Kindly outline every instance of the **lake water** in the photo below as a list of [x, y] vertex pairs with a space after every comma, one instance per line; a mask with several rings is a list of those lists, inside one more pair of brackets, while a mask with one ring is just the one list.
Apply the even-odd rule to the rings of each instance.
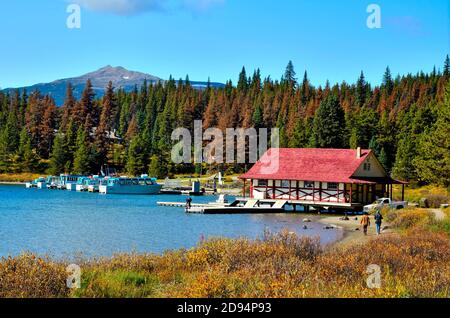
[[[183, 208], [165, 207], [158, 207], [156, 201], [184, 202], [186, 197], [173, 195], [143, 196], [115, 195], [105, 195], [52, 190], [27, 189], [23, 186], [12, 186], [0, 185], [0, 256], [14, 256], [26, 251], [42, 255], [48, 255], [59, 258], [70, 258], [81, 254], [85, 257], [110, 256], [120, 252], [146, 252], [159, 253], [170, 249], [189, 248], [195, 246], [202, 237], [227, 237], [232, 238], [243, 237], [254, 238], [261, 237], [266, 228], [273, 232], [278, 232], [284, 229], [295, 232], [300, 235], [319, 236], [323, 244], [330, 243], [342, 237], [342, 230], [324, 230], [322, 224], [314, 222], [307, 225], [312, 229], [304, 230], [302, 220], [306, 216], [299, 214], [242, 215], [214, 215], [186, 214]], [[214, 197], [195, 197], [193, 203], [205, 203], [215, 201]]]

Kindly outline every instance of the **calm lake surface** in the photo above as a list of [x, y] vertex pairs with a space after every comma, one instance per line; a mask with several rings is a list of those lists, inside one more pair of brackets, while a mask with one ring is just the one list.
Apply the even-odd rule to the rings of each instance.
[[[173, 195], [145, 196], [113, 195], [104, 195], [53, 190], [25, 189], [25, 186], [12, 186], [0, 185], [0, 256], [14, 256], [26, 251], [59, 258], [70, 258], [81, 255], [85, 257], [110, 256], [120, 252], [145, 252], [160, 253], [170, 249], [189, 248], [195, 246], [201, 238], [215, 237], [219, 236], [232, 238], [243, 237], [254, 238], [261, 237], [267, 227], [272, 233], [287, 229], [300, 235], [319, 236], [323, 245], [339, 239], [343, 236], [343, 230], [323, 230], [323, 224], [314, 222], [307, 225], [312, 229], [304, 230], [302, 221], [305, 215], [297, 214], [247, 215], [187, 215], [182, 208], [158, 207], [155, 203], [159, 201], [184, 202], [186, 197]], [[193, 203], [205, 203], [215, 201], [215, 197], [195, 197]]]

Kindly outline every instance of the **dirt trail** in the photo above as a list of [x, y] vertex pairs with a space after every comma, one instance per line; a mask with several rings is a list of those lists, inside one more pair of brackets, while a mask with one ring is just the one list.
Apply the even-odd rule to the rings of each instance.
[[445, 219], [446, 215], [441, 209], [430, 209], [430, 210], [435, 216], [436, 220], [441, 221]]
[[[329, 217], [321, 218], [319, 221], [325, 224], [330, 225], [336, 226], [340, 227], [344, 229], [344, 238], [334, 244], [337, 246], [342, 247], [348, 247], [356, 244], [360, 244], [365, 243], [380, 236], [376, 235], [376, 229], [375, 222], [371, 216], [371, 225], [368, 230], [368, 235], [366, 236], [364, 235], [362, 227], [360, 223], [361, 216], [358, 216], [356, 221], [355, 216], [349, 217], [348, 221], [341, 220], [341, 217], [337, 216]], [[388, 235], [393, 233], [391, 229], [387, 229], [382, 231], [381, 235]], [[382, 227], [388, 226], [384, 222]]]

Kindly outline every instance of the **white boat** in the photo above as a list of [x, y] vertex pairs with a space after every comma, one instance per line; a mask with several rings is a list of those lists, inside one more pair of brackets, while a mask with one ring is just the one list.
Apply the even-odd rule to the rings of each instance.
[[47, 189], [47, 184], [46, 180], [42, 181], [41, 181], [37, 183], [37, 188], [40, 189]]
[[142, 175], [141, 177], [137, 178], [119, 177], [121, 178], [109, 178], [102, 181], [99, 187], [99, 192], [105, 194], [119, 194], [142, 195], [159, 194], [162, 187], [162, 185], [159, 185], [154, 178], [150, 178], [146, 175]]
[[79, 177], [75, 186], [76, 191], [78, 192], [82, 192], [87, 191], [88, 184], [90, 180], [90, 178], [86, 177]]
[[102, 183], [103, 178], [101, 178], [98, 176], [94, 176], [92, 179], [91, 178], [87, 184], [87, 191], [90, 192], [99, 192], [99, 188], [101, 181]]
[[59, 189], [63, 189], [71, 191], [75, 191], [76, 190], [76, 186], [78, 179], [79, 178], [84, 176], [74, 175], [61, 175], [58, 187]]
[[26, 188], [41, 188], [42, 190], [42, 186], [46, 183], [46, 179], [43, 177], [41, 177], [29, 182], [26, 183]]

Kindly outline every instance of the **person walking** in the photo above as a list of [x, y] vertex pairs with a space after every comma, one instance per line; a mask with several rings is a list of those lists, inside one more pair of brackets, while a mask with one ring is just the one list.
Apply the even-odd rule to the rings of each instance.
[[381, 210], [377, 210], [377, 211], [374, 217], [375, 219], [376, 229], [377, 235], [380, 235], [381, 233], [381, 228], [383, 217], [380, 211]]
[[192, 199], [189, 195], [188, 198], [186, 200], [186, 212], [189, 212], [192, 206]]
[[360, 224], [363, 226], [364, 234], [365, 235], [367, 236], [368, 230], [369, 225], [370, 227], [370, 219], [368, 213], [364, 213], [364, 214], [361, 220]]

